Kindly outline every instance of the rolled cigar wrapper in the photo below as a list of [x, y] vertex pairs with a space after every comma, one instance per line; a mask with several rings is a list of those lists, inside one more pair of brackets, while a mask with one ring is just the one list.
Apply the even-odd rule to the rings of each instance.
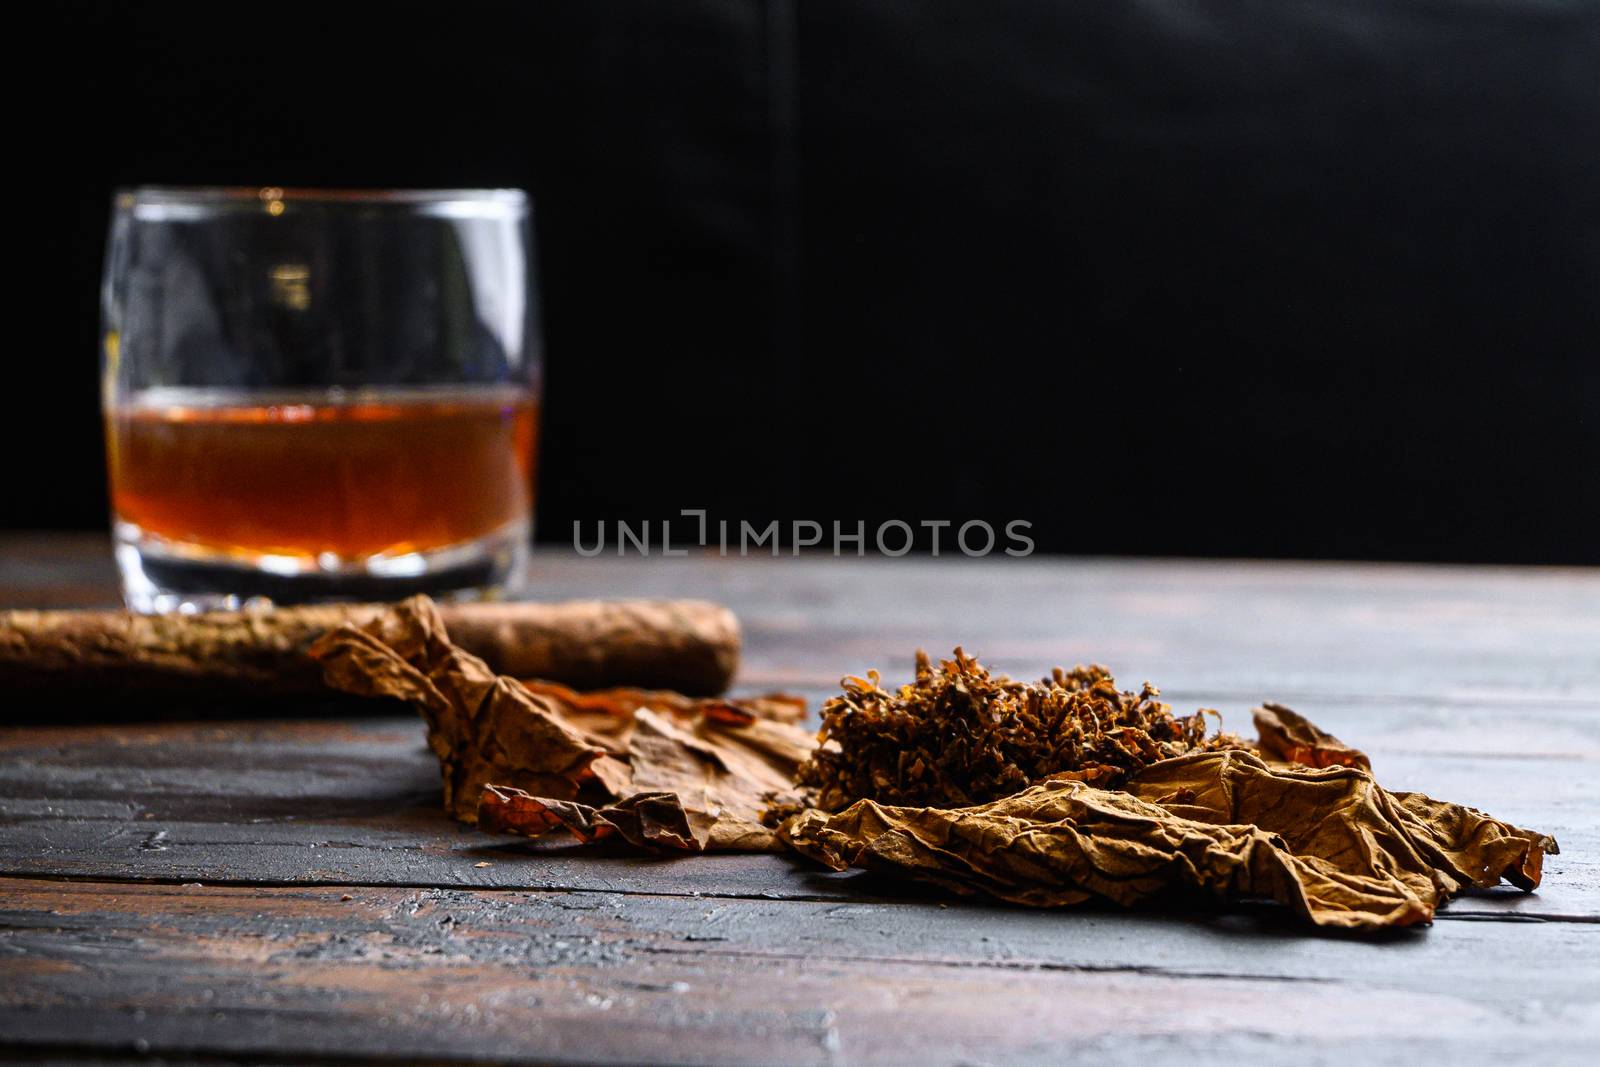
[[[381, 604], [345, 604], [278, 608], [256, 611], [147, 616], [115, 611], [12, 611], [0, 613], [0, 693], [30, 690], [149, 697], [330, 697], [319, 666], [304, 651], [318, 636], [346, 622], [362, 626], [386, 607]], [[439, 605], [451, 640], [504, 675], [553, 680], [579, 689], [624, 686], [672, 689], [691, 695], [715, 695], [725, 690], [737, 667], [741, 634], [734, 614], [718, 604], [689, 600], [624, 600], [545, 603], [479, 603]]]

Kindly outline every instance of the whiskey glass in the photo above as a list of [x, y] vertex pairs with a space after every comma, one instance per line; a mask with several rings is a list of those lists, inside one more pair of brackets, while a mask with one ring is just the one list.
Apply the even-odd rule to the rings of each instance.
[[325, 190], [140, 187], [115, 195], [102, 290], [102, 389], [115, 549], [126, 602], [136, 612], [162, 612], [349, 599], [390, 599], [418, 592], [449, 598], [495, 597], [521, 582], [530, 547], [541, 377], [526, 197], [520, 190]]

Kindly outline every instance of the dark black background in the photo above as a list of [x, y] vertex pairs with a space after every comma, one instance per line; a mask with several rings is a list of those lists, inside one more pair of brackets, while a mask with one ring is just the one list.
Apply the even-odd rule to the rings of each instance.
[[548, 363], [539, 524], [544, 540], [570, 541], [573, 520], [665, 518], [691, 506], [734, 520], [1028, 519], [1044, 551], [1600, 563], [1600, 4], [1530, 0], [1210, 0], [1172, 3], [496, 2], [50, 5], [13, 42], [46, 69], [12, 105], [32, 141], [13, 185], [11, 261], [28, 279], [14, 294], [3, 526], [42, 528], [105, 523], [96, 373], [98, 272], [110, 189], [139, 182], [378, 186], [523, 186], [535, 199]]

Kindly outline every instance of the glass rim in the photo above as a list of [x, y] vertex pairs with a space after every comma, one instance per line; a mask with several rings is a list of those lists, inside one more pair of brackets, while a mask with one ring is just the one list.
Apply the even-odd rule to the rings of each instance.
[[524, 190], [513, 188], [446, 189], [400, 189], [255, 186], [176, 186], [144, 185], [119, 188], [113, 193], [113, 215], [149, 222], [182, 222], [260, 213], [270, 217], [320, 211], [389, 213], [446, 218], [525, 221], [530, 213], [528, 197]]
[[479, 202], [525, 206], [529, 197], [524, 189], [508, 187], [459, 188], [300, 187], [271, 185], [230, 186], [140, 184], [115, 188], [114, 197], [118, 202], [169, 204], [252, 204], [270, 201], [396, 204], [429, 204], [445, 202]]

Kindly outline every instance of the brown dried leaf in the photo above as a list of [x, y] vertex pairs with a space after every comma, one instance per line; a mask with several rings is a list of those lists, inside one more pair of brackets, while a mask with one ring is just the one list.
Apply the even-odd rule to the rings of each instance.
[[681, 722], [643, 707], [634, 712], [626, 756], [631, 772], [628, 794], [610, 805], [596, 807], [514, 790], [489, 790], [482, 797], [479, 812], [480, 824], [533, 837], [561, 825], [583, 840], [601, 839], [616, 834], [635, 846], [680, 848], [695, 851], [771, 851], [783, 847], [760, 819], [771, 796], [788, 793], [795, 769], [809, 748], [808, 735], [791, 725], [747, 715], [729, 715], [726, 708], [704, 709], [696, 720]]
[[1398, 792], [1389, 794], [1413, 832], [1418, 848], [1436, 867], [1447, 872], [1458, 882], [1481, 889], [1493, 888], [1502, 878], [1525, 892], [1536, 889], [1542, 878], [1542, 861], [1545, 854], [1559, 854], [1558, 844], [1552, 837], [1494, 820], [1476, 809], [1436, 800], [1416, 792]]
[[[1360, 929], [1428, 922], [1441, 902], [1468, 885], [1488, 887], [1504, 879], [1531, 890], [1554, 840], [1418, 794], [1385, 792], [1369, 776], [1365, 756], [1278, 704], [1258, 710], [1263, 760], [1230, 735], [1206, 738], [1202, 717], [1174, 718], [1148, 685], [1141, 694], [1120, 693], [1102, 668], [1081, 669], [1032, 686], [992, 677], [961, 652], [938, 673], [920, 656], [917, 683], [890, 695], [872, 680], [847, 679], [846, 695], [831, 703], [819, 750], [792, 722], [794, 700], [708, 701], [637, 689], [588, 693], [501, 677], [450, 644], [430, 603], [418, 597], [359, 629], [346, 625], [313, 647], [331, 684], [348, 692], [402, 698], [421, 710], [444, 771], [447, 809], [486, 828], [535, 836], [560, 828], [587, 842], [615, 837], [639, 848], [695, 851], [794, 848], [834, 867], [879, 866], [948, 887], [1030, 905], [1067, 905], [1099, 896], [1128, 905], [1175, 886], [1213, 894], [1271, 896], [1319, 925]], [[801, 778], [836, 801], [865, 785], [886, 797], [1011, 793], [964, 807], [895, 806], [864, 798], [837, 814], [806, 808], [773, 831], [760, 824], [764, 810], [799, 810], [790, 782], [809, 754]], [[580, 789], [612, 799], [599, 806], [581, 801]]]
[[1126, 785], [1131, 794], [1157, 803], [1179, 816], [1212, 823], [1249, 823], [1281, 837], [1293, 854], [1318, 857], [1362, 876], [1377, 868], [1404, 882], [1432, 907], [1469, 885], [1488, 889], [1506, 878], [1525, 890], [1537, 887], [1544, 852], [1558, 852], [1554, 839], [1505, 824], [1474, 810], [1414, 793], [1391, 793], [1381, 788], [1365, 768], [1336, 766], [1319, 769], [1275, 766], [1241, 755], [1216, 767], [1192, 764], [1193, 756], [1147, 767]]
[[360, 629], [347, 623], [321, 637], [308, 651], [322, 666], [326, 682], [335, 689], [363, 696], [396, 698], [416, 708], [428, 724], [428, 743], [441, 762], [445, 806], [458, 820], [476, 822], [479, 793], [490, 783], [507, 785], [556, 799], [572, 799], [596, 774], [594, 765], [606, 751], [565, 723], [551, 701], [531, 693], [515, 679], [496, 675], [484, 662], [451, 644], [435, 606], [420, 595], [391, 608]]
[[492, 786], [482, 794], [478, 824], [487, 830], [536, 836], [545, 831], [562, 827], [583, 842], [591, 843], [618, 836], [636, 848], [703, 851], [703, 838], [697, 837], [678, 795], [667, 793], [637, 793], [615, 803], [598, 808], [581, 803], [534, 797], [523, 791]]
[[569, 714], [589, 713], [604, 714], [626, 723], [635, 711], [644, 708], [688, 718], [723, 710], [738, 717], [755, 717], [779, 722], [798, 723], [805, 716], [805, 699], [799, 696], [775, 693], [731, 700], [716, 698], [693, 698], [677, 692], [623, 687], [581, 692], [553, 681], [524, 679], [523, 683], [530, 691], [554, 700]]
[[[671, 692], [625, 689], [582, 693], [552, 682], [525, 683], [492, 673], [481, 661], [451, 644], [432, 602], [419, 596], [383, 613], [365, 627], [344, 626], [321, 639], [311, 649], [331, 686], [358, 695], [396, 698], [412, 704], [428, 722], [430, 746], [441, 761], [446, 809], [463, 822], [477, 822], [486, 787], [495, 786], [481, 807], [494, 829], [536, 836], [561, 826], [592, 838], [592, 826], [608, 825], [598, 811], [612, 812], [624, 835], [636, 843], [694, 849], [772, 849], [781, 846], [759, 819], [768, 794], [788, 792], [795, 768], [810, 749], [809, 737], [791, 723], [804, 706], [800, 698], [774, 695], [737, 701], [693, 699]], [[576, 802], [582, 793], [617, 802], [603, 809]]]
[[1257, 748], [1266, 759], [1315, 767], [1348, 766], [1371, 770], [1367, 755], [1322, 730], [1298, 713], [1280, 704], [1268, 702], [1252, 711], [1258, 734]]
[[1191, 754], [1152, 765], [1134, 775], [1125, 791], [1103, 791], [1067, 777], [1052, 778], [1011, 797], [963, 809], [891, 807], [864, 800], [835, 815], [811, 809], [785, 824], [779, 832], [795, 849], [837, 869], [852, 866], [884, 868], [952, 889], [1034, 906], [1073, 904], [1097, 895], [1128, 906], [1173, 886], [1223, 896], [1267, 896], [1321, 926], [1362, 929], [1430, 922], [1436, 907], [1464, 884], [1493, 885], [1503, 873], [1520, 884], [1535, 885], [1541, 851], [1555, 851], [1554, 841], [1452, 805], [1385, 793], [1366, 772], [1355, 768], [1301, 769], [1269, 765], [1250, 753], [1227, 751]]

